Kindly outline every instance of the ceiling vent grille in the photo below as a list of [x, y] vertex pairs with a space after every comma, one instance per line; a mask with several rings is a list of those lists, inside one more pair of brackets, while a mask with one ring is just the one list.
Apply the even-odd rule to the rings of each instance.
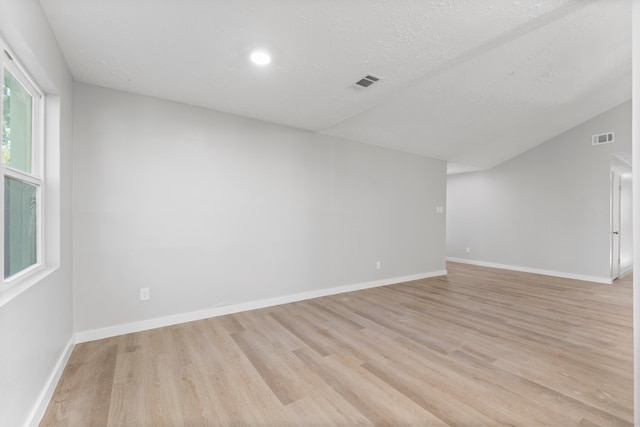
[[378, 82], [382, 79], [381, 78], [369, 74], [365, 76], [352, 85], [354, 86], [353, 87], [360, 90], [365, 89]]
[[599, 134], [595, 135], [592, 135], [592, 145], [598, 145], [610, 143], [614, 142], [614, 132], [610, 132], [608, 133]]

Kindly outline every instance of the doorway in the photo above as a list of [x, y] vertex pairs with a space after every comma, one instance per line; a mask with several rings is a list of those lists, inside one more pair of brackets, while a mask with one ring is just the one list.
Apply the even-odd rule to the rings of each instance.
[[614, 280], [627, 274], [632, 271], [633, 265], [633, 241], [632, 218], [632, 169], [630, 155], [614, 154], [612, 162], [611, 173], [611, 240], [610, 260], [611, 270], [611, 279]]

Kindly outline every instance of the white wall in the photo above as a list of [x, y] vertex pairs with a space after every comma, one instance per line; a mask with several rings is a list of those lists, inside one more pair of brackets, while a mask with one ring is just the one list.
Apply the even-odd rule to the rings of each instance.
[[0, 426], [18, 426], [30, 423], [37, 423], [55, 383], [55, 379], [69, 351], [72, 338], [71, 233], [72, 125], [72, 80], [37, 0], [0, 0], [0, 34], [47, 94], [47, 180], [45, 208], [47, 212], [47, 264], [52, 274], [0, 307]]
[[[611, 153], [631, 153], [631, 102], [626, 102], [491, 170], [448, 176], [447, 203], [447, 257], [456, 259], [552, 272], [606, 281], [610, 275], [610, 175]], [[591, 146], [591, 135], [615, 131], [615, 143]]]
[[[78, 332], [321, 289], [445, 270], [445, 215], [436, 214], [436, 206], [446, 204], [446, 165], [439, 161], [157, 99], [77, 83], [75, 90], [74, 284], [75, 290], [75, 327]], [[139, 288], [150, 287], [151, 300], [139, 302]], [[376, 270], [375, 261], [382, 261], [382, 269]]]

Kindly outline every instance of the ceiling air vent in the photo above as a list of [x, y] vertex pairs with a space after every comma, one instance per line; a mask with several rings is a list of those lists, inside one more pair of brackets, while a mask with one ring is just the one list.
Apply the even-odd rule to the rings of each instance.
[[366, 75], [358, 81], [357, 82], [353, 84], [353, 87], [357, 89], [365, 89], [369, 87], [377, 82], [381, 80], [381, 79], [382, 78], [371, 75]]
[[614, 132], [611, 132], [607, 133], [600, 134], [594, 135], [592, 135], [592, 145], [599, 145], [603, 144], [612, 143], [614, 140]]

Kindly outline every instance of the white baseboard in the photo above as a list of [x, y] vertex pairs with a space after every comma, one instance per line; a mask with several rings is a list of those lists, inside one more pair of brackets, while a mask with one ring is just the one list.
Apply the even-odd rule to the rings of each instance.
[[135, 322], [79, 332], [75, 333], [75, 342], [80, 343], [136, 332], [209, 318], [251, 310], [269, 307], [303, 300], [366, 289], [434, 277], [446, 275], [446, 270], [431, 272], [399, 277], [378, 280], [370, 282], [335, 287], [288, 295], [284, 296], [213, 308]]
[[629, 266], [631, 267], [626, 268], [620, 272], [619, 277], [617, 278], [622, 278], [629, 274], [633, 271], [633, 266]]
[[612, 284], [613, 282], [612, 278], [605, 277], [591, 276], [547, 270], [525, 267], [515, 266], [496, 263], [472, 260], [459, 258], [447, 257], [447, 261], [462, 263], [481, 266], [529, 273], [558, 277], [606, 284]]
[[43, 416], [52, 397], [56, 387], [69, 359], [75, 344], [74, 336], [72, 336], [63, 352], [60, 356], [54, 368], [36, 402], [24, 426], [36, 427], [38, 426]]

